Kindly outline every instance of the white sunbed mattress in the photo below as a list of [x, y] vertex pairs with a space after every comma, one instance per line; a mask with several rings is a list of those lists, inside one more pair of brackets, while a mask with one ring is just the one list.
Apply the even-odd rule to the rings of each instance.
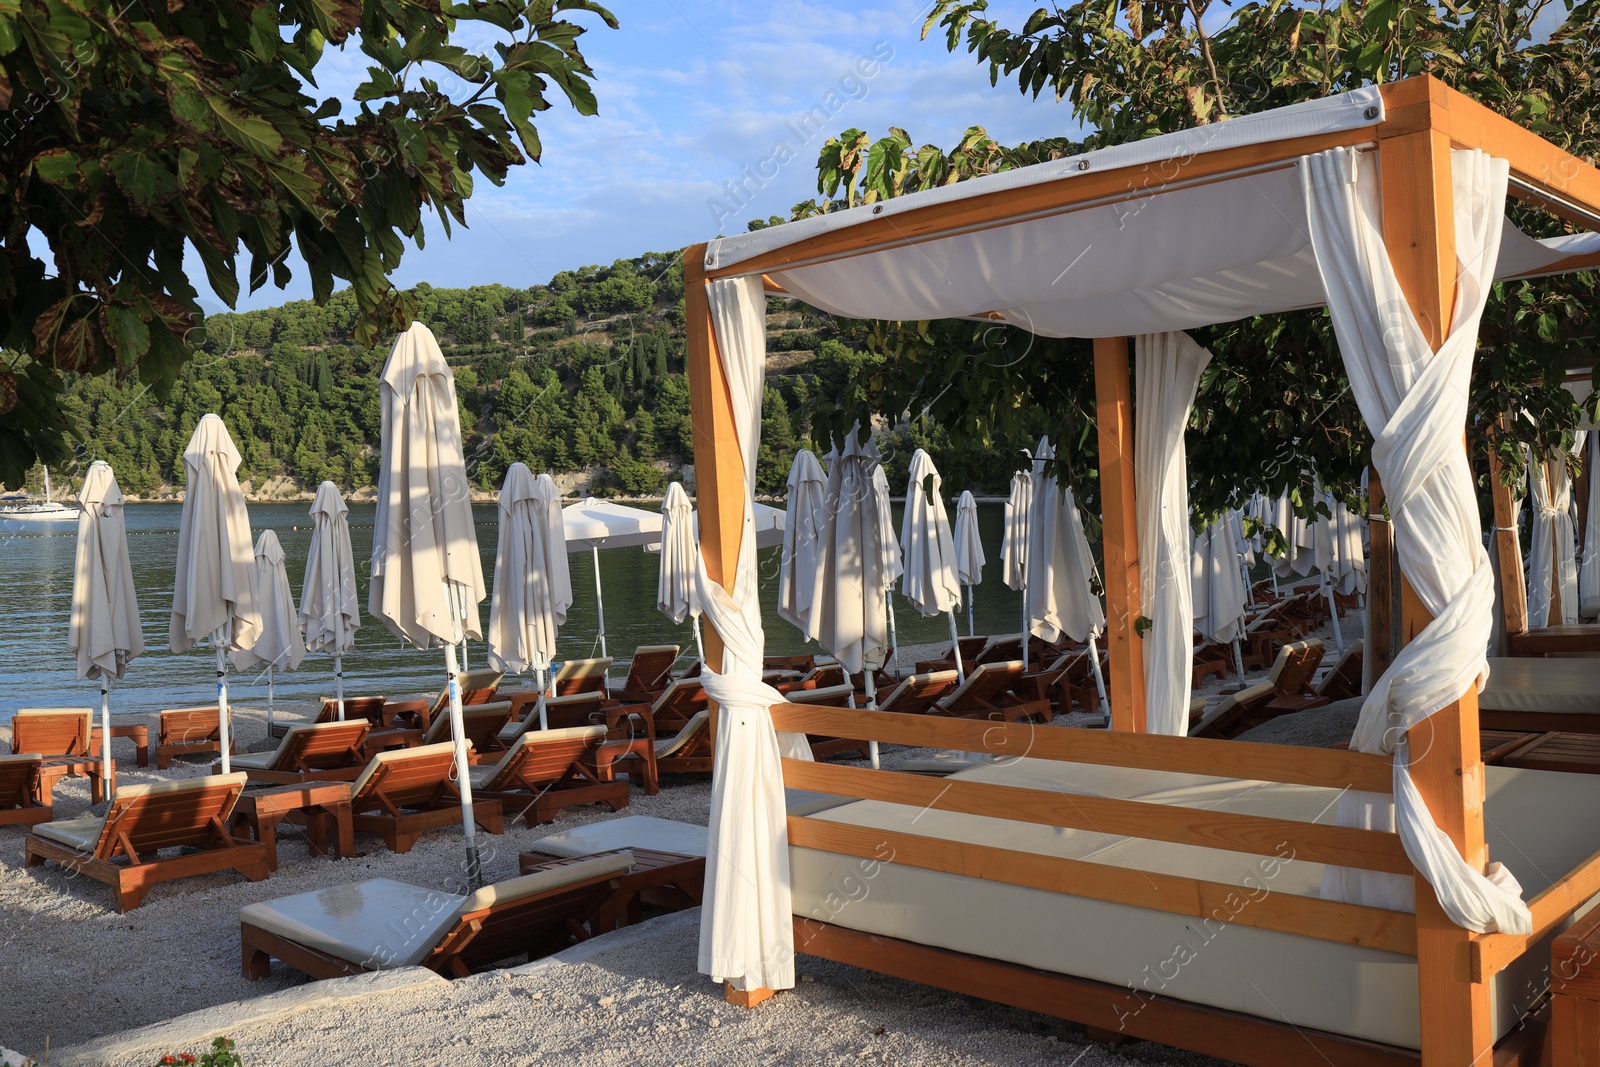
[[[1420, 1045], [1415, 957], [937, 872], [792, 846], [793, 913], [857, 930], [1128, 987], [1127, 1010], [1136, 1014], [1142, 1002], [1132, 989], [1408, 1048]], [[1242, 885], [1265, 891], [1317, 896], [1323, 865], [1301, 860], [1276, 863], [1267, 857], [874, 802], [858, 801], [812, 814], [811, 818]], [[1488, 767], [1485, 826], [1492, 856], [1510, 868], [1531, 898], [1600, 847], [1600, 777]], [[1330, 789], [1025, 759], [961, 772], [954, 778], [1331, 824], [1338, 792]], [[1504, 1034], [1543, 988], [1548, 940], [1495, 978], [1492, 997], [1498, 1034]]]
[[1550, 659], [1519, 657], [1517, 658], [1489, 658], [1490, 676], [1479, 699], [1480, 709], [1509, 712], [1582, 713], [1600, 714], [1600, 660], [1589, 658]]

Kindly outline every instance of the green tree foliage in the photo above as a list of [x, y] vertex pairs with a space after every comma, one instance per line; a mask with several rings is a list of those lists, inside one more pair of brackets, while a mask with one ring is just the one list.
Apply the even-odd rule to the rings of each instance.
[[[0, 342], [8, 351], [0, 371], [0, 480], [16, 485], [37, 457], [60, 460], [68, 427], [60, 399], [69, 374], [112, 374], [120, 384], [137, 380], [162, 394], [178, 385], [205, 321], [184, 263], [191, 251], [202, 264], [212, 289], [231, 305], [239, 292], [238, 260], [245, 255], [250, 289], [290, 282], [293, 258], [304, 264], [317, 303], [330, 299], [337, 279], [347, 282], [357, 308], [353, 339], [365, 346], [405, 323], [413, 308], [388, 282], [408, 240], [424, 242], [423, 210], [432, 210], [447, 236], [479, 177], [500, 185], [510, 168], [541, 156], [534, 116], [562, 99], [581, 115], [597, 111], [590, 70], [577, 45], [585, 27], [561, 16], [581, 12], [614, 27], [616, 19], [592, 0], [269, 0], [247, 4], [76, 0], [8, 0], [0, 5], [0, 229]], [[326, 47], [359, 48], [370, 63], [360, 84], [317, 99]]]
[[[989, 17], [986, 0], [935, 0], [923, 34], [942, 28], [949, 51], [966, 48], [997, 84], [1005, 77], [1031, 96], [1051, 92], [1086, 130], [1082, 144], [1057, 139], [1007, 148], [974, 127], [949, 151], [914, 144], [898, 127], [878, 139], [853, 128], [826, 142], [818, 157], [818, 199], [795, 206], [795, 218], [926, 189], [1076, 152], [1183, 129], [1366, 85], [1428, 72], [1583, 158], [1600, 156], [1596, 70], [1600, 67], [1600, 5], [1590, 0], [1559, 8], [1544, 0], [1513, 4], [1408, 4], [1387, 0], [1311, 6], [1278, 0], [1226, 6], [1211, 0], [1084, 0], [1041, 7], [1014, 30]], [[978, 471], [995, 456], [1020, 458], [1042, 432], [1065, 445], [1060, 464], [1093, 506], [1097, 458], [1087, 344], [1033, 337], [1011, 327], [939, 322], [838, 324], [853, 348], [885, 357], [874, 369], [818, 351], [818, 378], [830, 387], [808, 403], [816, 414], [815, 436], [835, 438], [872, 414], [895, 421], [912, 412], [942, 428], [949, 442], [945, 463]], [[1191, 332], [1215, 354], [1201, 386], [1188, 443], [1194, 507], [1203, 514], [1227, 506], [1253, 490], [1292, 491], [1309, 502], [1312, 473], [1342, 496], [1351, 497], [1370, 448], [1323, 311], [1248, 320]], [[1507, 460], [1508, 477], [1521, 469], [1520, 442], [1547, 450], [1567, 444], [1579, 412], [1559, 383], [1566, 364], [1597, 331], [1595, 277], [1591, 273], [1497, 286], [1484, 319], [1469, 435], [1480, 457], [1492, 446]], [[1512, 218], [1535, 237], [1564, 232], [1564, 223], [1519, 207]], [[1495, 436], [1496, 414], [1529, 411], [1505, 436]]]

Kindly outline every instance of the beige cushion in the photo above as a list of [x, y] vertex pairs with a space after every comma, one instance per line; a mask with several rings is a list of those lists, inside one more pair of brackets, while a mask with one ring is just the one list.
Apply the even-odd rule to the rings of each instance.
[[1265, 681], [1228, 696], [1211, 707], [1202, 718], [1189, 732], [1193, 736], [1198, 736], [1221, 716], [1232, 711], [1240, 704], [1253, 700], [1273, 691], [1276, 687], [1273, 681]]
[[657, 850], [693, 856], [707, 856], [707, 827], [650, 816], [624, 816], [606, 819], [542, 838], [527, 845], [531, 851], [562, 857], [574, 857], [623, 848]]
[[40, 753], [20, 753], [16, 754], [0, 753], [0, 763], [18, 763], [34, 761], [42, 761], [43, 757]]
[[651, 645], [637, 646], [635, 652], [635, 656], [650, 653], [657, 653], [672, 652], [675, 658], [680, 650], [680, 645], [662, 644], [659, 645]]
[[138, 785], [123, 786], [116, 790], [115, 800], [119, 801], [143, 796], [186, 792], [218, 786], [244, 786], [248, 780], [246, 774], [239, 771], [227, 774], [218, 774]]
[[939, 700], [939, 706], [945, 708], [957, 706], [976, 685], [989, 674], [1005, 671], [1022, 666], [1022, 661], [997, 661], [980, 664], [968, 673], [965, 681], [952, 692]]
[[104, 816], [87, 815], [74, 819], [42, 823], [33, 827], [33, 832], [40, 836], [84, 852], [92, 852], [98, 843], [104, 824]]
[[850, 696], [854, 691], [852, 686], [847, 683], [834, 686], [805, 690], [798, 690], [786, 695], [785, 699], [790, 703], [809, 704], [820, 703]]
[[1489, 680], [1478, 699], [1481, 710], [1553, 713], [1600, 713], [1600, 661], [1589, 659], [1489, 658]]
[[267, 770], [280, 769], [280, 761], [285, 757], [294, 738], [302, 733], [347, 728], [350, 722], [359, 720], [348, 720], [344, 722], [337, 721], [322, 723], [308, 722], [290, 726], [276, 748], [270, 752], [235, 755], [230, 758], [230, 766], [240, 766], [248, 769]]
[[1294, 651], [1305, 648], [1323, 648], [1323, 643], [1320, 639], [1313, 638], [1286, 644], [1280, 650], [1269, 673], [1268, 680], [1276, 686], [1280, 681], [1282, 672], [1287, 664], [1289, 655]]
[[585, 678], [608, 673], [613, 661], [610, 657], [565, 661], [556, 674], [554, 681], [559, 682], [577, 678]]
[[634, 865], [632, 853], [624, 851], [594, 858], [552, 870], [534, 873], [483, 887], [465, 899], [458, 912], [463, 914], [513, 902], [542, 893], [553, 891], [588, 880], [631, 870]]
[[652, 704], [652, 711], [659, 710], [667, 705], [670, 698], [675, 698], [680, 691], [686, 689], [703, 689], [703, 682], [699, 677], [692, 678], [681, 678], [673, 680], [669, 685], [656, 699]]
[[523, 748], [545, 743], [576, 738], [603, 738], [607, 729], [602, 726], [590, 726], [541, 731], [536, 729], [527, 730], [501, 757], [496, 763], [476, 765], [469, 772], [469, 781], [473, 789], [488, 789], [505, 788], [512, 784], [499, 781], [500, 777]]
[[665, 739], [657, 739], [656, 748], [658, 758], [670, 757], [679, 751], [701, 730], [706, 726], [709, 716], [708, 710], [701, 710], [694, 715], [674, 737]]

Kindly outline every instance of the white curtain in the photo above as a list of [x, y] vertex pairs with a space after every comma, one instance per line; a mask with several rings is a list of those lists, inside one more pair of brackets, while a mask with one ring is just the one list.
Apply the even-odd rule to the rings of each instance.
[[[1338, 804], [1340, 824], [1398, 830], [1408, 856], [1430, 883], [1451, 921], [1470, 930], [1527, 933], [1532, 919], [1514, 878], [1497, 863], [1486, 874], [1467, 863], [1436, 823], [1410, 776], [1406, 730], [1484, 682], [1493, 595], [1489, 561], [1482, 545], [1472, 475], [1461, 443], [1478, 325], [1494, 274], [1501, 233], [1509, 165], [1476, 151], [1453, 153], [1456, 248], [1460, 274], [1449, 336], [1434, 354], [1395, 276], [1383, 237], [1376, 158], [1343, 147], [1301, 159], [1299, 167], [1310, 229], [1332, 321], [1357, 402], [1374, 437], [1373, 463], [1381, 475], [1390, 508], [1399, 565], [1433, 619], [1396, 657], [1366, 698], [1351, 746], [1364, 752], [1394, 754], [1394, 795], [1347, 793]], [[1394, 909], [1413, 909], [1413, 879], [1395, 875], [1328, 867], [1322, 896]]]
[[1145, 637], [1146, 724], [1149, 732], [1177, 736], [1187, 734], [1191, 686], [1192, 636], [1191, 537], [1188, 521], [1188, 480], [1184, 436], [1201, 374], [1212, 356], [1182, 332], [1136, 336], [1135, 466], [1138, 473], [1137, 508], [1142, 614], [1152, 621]]
[[708, 577], [703, 556], [697, 559], [697, 595], [706, 619], [724, 641], [722, 671], [703, 671], [704, 690], [719, 706], [705, 886], [698, 965], [700, 971], [740, 989], [782, 989], [794, 986], [792, 915], [782, 757], [809, 758], [804, 736], [776, 734], [768, 708], [785, 698], [761, 680], [764, 636], [758, 600], [753, 496], [765, 360], [765, 297], [759, 277], [716, 281], [709, 286], [709, 302], [722, 369], [727, 380], [745, 478], [744, 515], [738, 558], [732, 570], [732, 593]]
[[1583, 476], [1588, 479], [1589, 489], [1584, 525], [1585, 533], [1579, 577], [1580, 615], [1590, 618], [1600, 615], [1600, 433], [1592, 429], [1585, 433], [1587, 454]]
[[[1579, 606], [1576, 537], [1571, 508], [1571, 485], [1565, 453], [1560, 452], [1541, 463], [1531, 450], [1526, 450], [1530, 496], [1533, 508], [1529, 561], [1527, 601], [1529, 627], [1577, 624]], [[1552, 617], [1552, 590], [1557, 586], [1560, 592], [1560, 616]]]

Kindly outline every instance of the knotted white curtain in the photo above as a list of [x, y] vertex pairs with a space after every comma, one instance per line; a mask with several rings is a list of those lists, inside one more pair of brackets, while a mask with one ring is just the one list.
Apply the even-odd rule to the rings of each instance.
[[803, 735], [777, 735], [768, 708], [784, 701], [783, 695], [761, 681], [764, 635], [758, 600], [753, 497], [765, 361], [765, 298], [759, 277], [719, 280], [709, 285], [709, 302], [722, 368], [727, 380], [745, 478], [742, 531], [731, 583], [733, 593], [708, 577], [703, 556], [697, 558], [697, 589], [701, 611], [723, 641], [722, 671], [703, 671], [704, 689], [719, 708], [709, 832], [709, 840], [698, 966], [700, 971], [740, 989], [782, 989], [794, 986], [792, 915], [782, 757], [810, 758]]
[[1592, 429], [1585, 432], [1585, 445], [1587, 456], [1584, 467], [1584, 477], [1590, 481], [1584, 525], [1585, 535], [1579, 574], [1580, 614], [1584, 617], [1600, 616], [1600, 431]]
[[1142, 612], [1152, 623], [1145, 639], [1146, 720], [1148, 732], [1177, 736], [1187, 734], [1191, 684], [1192, 636], [1191, 537], [1188, 522], [1188, 480], [1184, 435], [1201, 375], [1212, 355], [1180, 331], [1136, 336], [1135, 466], [1138, 475], [1137, 500]]
[[[1456, 247], [1460, 270], [1453, 320], [1438, 353], [1433, 352], [1399, 285], [1383, 241], [1376, 159], [1343, 147], [1301, 159], [1299, 167], [1310, 229], [1332, 321], [1357, 403], [1374, 435], [1373, 463], [1382, 477], [1394, 527], [1397, 561], [1433, 620], [1404, 648], [1368, 694], [1352, 743], [1359, 751], [1394, 754], [1394, 796], [1348, 792], [1339, 802], [1339, 824], [1399, 831], [1407, 855], [1427, 879], [1452, 922], [1474, 931], [1530, 932], [1531, 918], [1514, 877], [1494, 863], [1486, 875], [1467, 863], [1436, 823], [1410, 776], [1406, 730], [1454, 701], [1488, 676], [1485, 652], [1491, 624], [1492, 578], [1480, 534], [1472, 477], [1461, 442], [1477, 333], [1499, 250], [1509, 166], [1475, 151], [1453, 153]], [[1322, 896], [1394, 909], [1414, 908], [1413, 881], [1402, 876], [1328, 867]]]
[[[1576, 624], [1579, 619], [1578, 568], [1576, 556], [1576, 533], [1572, 517], [1571, 485], [1566, 454], [1560, 451], [1542, 463], [1531, 450], [1526, 450], [1530, 496], [1533, 508], [1527, 595], [1529, 627]], [[1560, 588], [1559, 617], [1552, 617], [1553, 588]]]

